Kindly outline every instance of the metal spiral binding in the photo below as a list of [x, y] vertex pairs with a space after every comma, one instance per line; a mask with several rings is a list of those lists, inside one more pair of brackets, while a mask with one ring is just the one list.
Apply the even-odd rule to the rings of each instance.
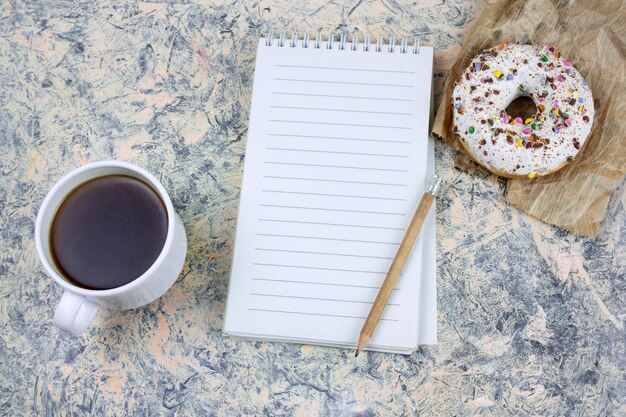
[[359, 41], [359, 36], [357, 31], [354, 31], [353, 34], [352, 38], [351, 49], [352, 51], [356, 51], [358, 47]]
[[[335, 49], [336, 37], [334, 32], [330, 32], [327, 42], [322, 40], [322, 31], [318, 31], [314, 41], [312, 43], [310, 33], [305, 33], [301, 38], [298, 32], [293, 31], [287, 43], [287, 32], [281, 32], [278, 38], [275, 39], [274, 31], [270, 31], [265, 42], [266, 46], [288, 47], [295, 48], [300, 40], [300, 47], [305, 48], [311, 47], [315, 49]], [[365, 36], [361, 44], [359, 32], [355, 30], [352, 34], [348, 49], [348, 34], [344, 32], [339, 35], [339, 41], [337, 44], [337, 49], [342, 50], [359, 51], [357, 50], [369, 51], [373, 48], [375, 52], [382, 52], [386, 44], [386, 52], [391, 53], [396, 52], [396, 37], [391, 35], [385, 45], [385, 39], [381, 36], [373, 43], [370, 35]], [[406, 38], [402, 38], [399, 48], [399, 53], [405, 54], [407, 53], [420, 54], [420, 37], [414, 37], [412, 46], [409, 46], [409, 40]]]

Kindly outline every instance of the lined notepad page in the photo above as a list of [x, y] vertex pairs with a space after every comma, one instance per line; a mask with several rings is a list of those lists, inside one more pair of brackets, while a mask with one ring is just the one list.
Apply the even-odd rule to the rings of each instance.
[[[425, 188], [427, 146], [432, 74], [432, 48], [422, 47], [419, 54], [383, 51], [358, 51], [327, 49], [325, 42], [320, 49], [293, 47], [267, 46], [262, 38], [258, 48], [249, 131], [232, 271], [224, 328], [225, 333], [245, 337], [347, 346], [353, 346]], [[369, 347], [380, 350], [406, 352], [417, 348], [422, 242], [419, 238]]]

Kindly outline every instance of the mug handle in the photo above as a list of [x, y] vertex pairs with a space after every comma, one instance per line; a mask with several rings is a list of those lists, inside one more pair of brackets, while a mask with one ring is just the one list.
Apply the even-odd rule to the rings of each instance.
[[53, 321], [55, 326], [65, 331], [75, 335], [80, 335], [88, 326], [90, 322], [99, 308], [99, 305], [90, 301], [84, 297], [68, 291], [65, 291], [56, 309]]

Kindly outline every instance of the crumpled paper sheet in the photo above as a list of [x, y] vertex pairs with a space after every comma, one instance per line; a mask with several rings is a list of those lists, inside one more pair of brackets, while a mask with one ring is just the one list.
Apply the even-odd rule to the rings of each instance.
[[468, 165], [479, 166], [471, 161], [452, 132], [452, 113], [451, 98], [454, 84], [473, 57], [485, 49], [506, 42], [553, 44], [579, 71], [588, 81], [594, 97], [595, 119], [590, 136], [572, 164], [551, 175], [533, 179], [508, 179], [506, 201], [540, 220], [576, 234], [594, 237], [597, 233], [612, 193], [620, 184], [626, 171], [626, 142], [623, 137], [626, 130], [626, 44], [626, 2], [619, 0], [500, 0], [489, 1], [466, 38], [462, 49], [448, 76], [432, 132], [458, 151], [457, 167], [468, 171]]

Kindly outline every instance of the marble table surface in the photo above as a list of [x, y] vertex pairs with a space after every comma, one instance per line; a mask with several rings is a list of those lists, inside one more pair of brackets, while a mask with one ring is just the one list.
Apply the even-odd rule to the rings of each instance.
[[[435, 162], [446, 183], [437, 211], [439, 345], [422, 347], [410, 356], [366, 352], [356, 360], [350, 350], [287, 344], [243, 342], [223, 337], [221, 330], [230, 269], [246, 139], [257, 38], [269, 30], [355, 30], [374, 35], [420, 36], [423, 43], [435, 46], [435, 83], [438, 93], [466, 32], [483, 6], [483, 1], [441, 0], [341, 0], [212, 1], [196, 4], [192, 1], [102, 3], [55, 0], [40, 2], [0, 1], [0, 416], [168, 415], [251, 416], [507, 415], [604, 416], [626, 415], [626, 305], [626, 193], [623, 186], [614, 194], [598, 238], [578, 238], [532, 219], [505, 204], [502, 186], [494, 177], [477, 177], [454, 169], [452, 152], [438, 142]], [[86, 333], [77, 338], [59, 332], [50, 322], [62, 290], [47, 277], [37, 259], [34, 242], [34, 219], [45, 194], [63, 174], [89, 161], [118, 158], [143, 166], [157, 175], [169, 191], [188, 232], [189, 249], [183, 273], [166, 296], [136, 311], [102, 311]]]

